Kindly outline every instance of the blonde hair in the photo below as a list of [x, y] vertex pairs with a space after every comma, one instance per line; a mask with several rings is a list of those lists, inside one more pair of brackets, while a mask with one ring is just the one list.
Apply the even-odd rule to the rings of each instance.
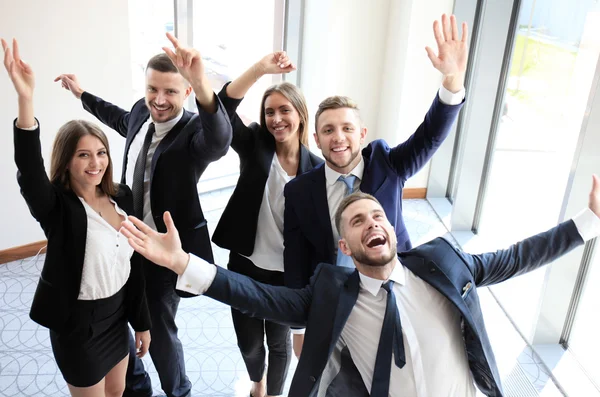
[[309, 117], [305, 99], [304, 96], [298, 87], [288, 82], [283, 82], [270, 86], [264, 93], [261, 101], [260, 116], [260, 123], [264, 128], [266, 125], [265, 112], [265, 103], [267, 98], [274, 93], [278, 93], [284, 96], [292, 105], [299, 114], [300, 122], [298, 130], [299, 142], [308, 148], [308, 133], [307, 129]]

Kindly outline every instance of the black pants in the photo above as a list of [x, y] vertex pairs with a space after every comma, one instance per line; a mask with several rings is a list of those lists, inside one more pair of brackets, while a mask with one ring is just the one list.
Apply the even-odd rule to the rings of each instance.
[[[267, 395], [281, 395], [291, 360], [292, 350], [290, 336], [290, 328], [280, 324], [248, 316], [232, 308], [232, 317], [239, 347], [251, 380], [256, 383], [262, 380], [265, 370], [265, 364], [266, 352], [264, 342], [266, 336], [268, 350]], [[234, 272], [242, 274], [262, 283], [273, 285], [284, 285], [284, 272], [271, 271], [259, 268], [248, 259], [231, 251], [228, 269]]]
[[[150, 356], [156, 369], [161, 383], [161, 387], [168, 397], [181, 397], [190, 395], [192, 385], [185, 373], [185, 363], [182, 345], [177, 335], [178, 331], [175, 320], [180, 298], [175, 291], [173, 281], [173, 273], [169, 270], [150, 263], [144, 263], [146, 280], [146, 292], [152, 324], [151, 333]], [[123, 396], [130, 397], [152, 397], [152, 387], [150, 379], [144, 368], [142, 361], [135, 354], [135, 344], [133, 338], [130, 334], [130, 352], [126, 380], [126, 390]]]

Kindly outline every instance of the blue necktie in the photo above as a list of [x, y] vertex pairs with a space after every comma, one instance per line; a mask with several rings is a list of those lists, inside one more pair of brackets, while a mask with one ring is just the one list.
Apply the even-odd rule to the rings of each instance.
[[[354, 183], [357, 178], [355, 175], [351, 175], [345, 176], [341, 175], [337, 180], [342, 182], [346, 185], [346, 189], [344, 197], [345, 197], [353, 193], [354, 189]], [[338, 250], [336, 260], [336, 266], [341, 266], [345, 267], [354, 268], [355, 266], [353, 261], [351, 257], [343, 254], [338, 245]]]
[[391, 356], [393, 351], [396, 366], [402, 368], [406, 363], [401, 328], [401, 323], [393, 287], [394, 282], [391, 280], [381, 286], [387, 291], [387, 298], [386, 309], [381, 333], [376, 357], [371, 390], [371, 397], [388, 397], [391, 371]]

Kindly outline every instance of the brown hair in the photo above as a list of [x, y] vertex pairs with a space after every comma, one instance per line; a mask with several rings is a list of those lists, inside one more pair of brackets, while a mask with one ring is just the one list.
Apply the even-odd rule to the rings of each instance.
[[108, 140], [105, 134], [99, 127], [92, 123], [84, 120], [73, 120], [68, 122], [61, 127], [56, 135], [53, 145], [51, 161], [50, 179], [52, 183], [57, 184], [67, 189], [70, 189], [70, 176], [67, 168], [75, 153], [79, 140], [84, 136], [91, 135], [99, 139], [106, 149], [107, 155], [109, 161], [100, 185], [100, 189], [105, 193], [111, 196], [115, 195], [117, 189], [113, 181], [113, 169]]
[[345, 197], [340, 204], [335, 214], [335, 225], [341, 237], [341, 220], [342, 214], [346, 209], [349, 206], [355, 202], [366, 199], [371, 200], [375, 202], [381, 206], [380, 202], [373, 196], [369, 194], [360, 191], [351, 194]]
[[151, 69], [155, 70], [159, 72], [164, 72], [179, 73], [178, 69], [173, 63], [166, 53], [162, 53], [152, 57], [148, 62], [146, 70]]
[[264, 93], [261, 101], [260, 116], [260, 125], [266, 128], [265, 111], [265, 104], [267, 97], [274, 93], [278, 93], [284, 96], [292, 105], [298, 113], [300, 118], [300, 124], [298, 130], [299, 139], [300, 143], [307, 147], [308, 147], [308, 130], [307, 132], [309, 116], [304, 96], [298, 87], [288, 82], [283, 82], [270, 86]]
[[356, 116], [360, 119], [360, 115], [358, 106], [355, 101], [348, 97], [344, 96], [330, 96], [322, 101], [319, 105], [318, 109], [315, 116], [315, 130], [317, 130], [317, 126], [318, 120], [320, 116], [324, 111], [332, 109], [347, 108], [354, 109]]

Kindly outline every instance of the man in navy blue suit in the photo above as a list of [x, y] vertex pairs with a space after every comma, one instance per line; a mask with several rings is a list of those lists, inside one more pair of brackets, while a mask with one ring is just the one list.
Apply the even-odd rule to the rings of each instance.
[[293, 326], [306, 327], [306, 341], [289, 392], [289, 397], [324, 396], [349, 396], [394, 397], [399, 396], [474, 397], [478, 388], [487, 396], [503, 396], [501, 381], [483, 319], [476, 288], [504, 281], [549, 263], [590, 239], [600, 235], [600, 178], [594, 176], [588, 207], [573, 218], [547, 231], [524, 240], [504, 250], [476, 255], [464, 253], [440, 237], [409, 251], [396, 254], [396, 235], [381, 206], [373, 196], [359, 192], [346, 197], [339, 206], [335, 220], [342, 237], [338, 243], [341, 251], [353, 259], [356, 269], [320, 264], [307, 287], [299, 289], [266, 285], [206, 262], [182, 251], [177, 231], [169, 214], [165, 214], [166, 234], [157, 233], [135, 218], [134, 225], [123, 223], [124, 232], [133, 248], [153, 262], [167, 267], [180, 275], [176, 287], [191, 293], [203, 294], [232, 306], [248, 315]]
[[[128, 111], [110, 103], [82, 89], [75, 75], [63, 74], [55, 79], [80, 100], [85, 109], [126, 139], [121, 182], [132, 187], [135, 214], [155, 230], [166, 231], [161, 214], [170, 210], [182, 231], [182, 243], [186, 249], [212, 263], [213, 257], [207, 226], [199, 200], [197, 186], [199, 178], [210, 163], [222, 157], [227, 151], [232, 139], [231, 125], [225, 109], [213, 91], [205, 74], [202, 60], [197, 50], [180, 45], [176, 38], [167, 34], [176, 52], [164, 47], [165, 53], [150, 58], [146, 70], [146, 94]], [[184, 354], [175, 319], [180, 299], [175, 290], [176, 274], [145, 262], [146, 293], [152, 321], [150, 354], [160, 379], [162, 388], [168, 397], [190, 397], [191, 383], [186, 375]], [[152, 397], [152, 386], [142, 362], [136, 355], [136, 348], [131, 338], [125, 397]], [[198, 114], [185, 110], [182, 105], [194, 90]]]
[[[292, 288], [301, 288], [308, 284], [309, 280], [319, 263], [328, 263], [340, 266], [353, 266], [348, 257], [340, 254], [337, 245], [339, 235], [333, 223], [334, 215], [339, 204], [345, 195], [357, 190], [374, 195], [382, 205], [396, 233], [399, 252], [409, 250], [412, 246], [402, 215], [402, 190], [406, 181], [423, 167], [441, 145], [450, 132], [464, 101], [464, 79], [468, 56], [466, 23], [462, 27], [462, 38], [459, 34], [455, 17], [443, 15], [441, 24], [435, 20], [433, 29], [438, 48], [437, 56], [430, 47], [425, 48], [433, 66], [443, 74], [443, 83], [422, 123], [406, 141], [391, 149], [384, 140], [375, 140], [360, 151], [368, 132], [360, 118], [357, 105], [350, 98], [337, 96], [325, 99], [320, 105], [315, 118], [316, 132], [314, 136], [326, 162], [289, 182], [285, 187], [284, 240], [284, 269], [285, 285]], [[300, 354], [303, 330], [294, 330], [294, 353]]]

